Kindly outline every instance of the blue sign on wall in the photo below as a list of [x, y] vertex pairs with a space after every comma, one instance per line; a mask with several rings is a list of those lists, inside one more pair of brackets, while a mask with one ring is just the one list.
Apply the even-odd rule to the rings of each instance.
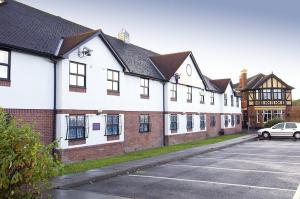
[[100, 123], [93, 123], [93, 131], [101, 130], [100, 129]]

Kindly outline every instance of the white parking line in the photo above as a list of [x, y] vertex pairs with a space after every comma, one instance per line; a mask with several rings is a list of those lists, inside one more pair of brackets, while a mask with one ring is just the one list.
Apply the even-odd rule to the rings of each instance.
[[190, 165], [174, 164], [165, 164], [167, 165], [162, 165], [160, 166], [173, 167], [181, 167], [198, 168], [204, 168], [208, 169], [223, 170], [233, 171], [248, 172], [263, 173], [278, 174], [295, 175], [300, 175], [300, 173], [294, 172], [289, 172], [273, 171], [261, 170], [249, 169], [251, 170], [245, 169], [227, 168], [223, 167], [219, 167], [203, 166]]
[[[282, 155], [268, 154], [261, 154], [245, 153], [241, 153], [225, 152], [220, 152], [223, 154], [243, 155], [256, 156], [260, 156], [264, 157], [262, 156], [278, 157], [278, 156], [281, 157], [287, 157], [296, 158], [300, 158], [300, 154], [299, 156], [295, 155], [284, 155], [280, 154]], [[221, 153], [216, 151], [214, 152], [211, 153]]]
[[299, 185], [297, 190], [295, 194], [294, 195], [293, 199], [300, 199], [300, 185]]
[[289, 164], [296, 165], [300, 165], [300, 163], [289, 162], [285, 162], [271, 161], [255, 160], [254, 158], [253, 160], [247, 159], [249, 160], [245, 159], [241, 160], [242, 159], [225, 158], [227, 159], [219, 158], [206, 157], [202, 156], [196, 156], [198, 157], [193, 157], [189, 159], [213, 159], [217, 160], [230, 161], [234, 161], [247, 162], [256, 163], [254, 162], [268, 163], [283, 164]]
[[275, 146], [277, 145], [271, 146], [245, 146], [239, 145], [241, 146], [236, 146], [233, 148], [238, 149], [244, 149], [248, 148], [253, 149], [253, 148], [258, 149], [290, 149], [288, 150], [295, 149], [300, 149], [300, 145], [296, 147], [290, 147], [292, 146], [288, 147], [282, 147], [279, 145]]
[[151, 176], [143, 175], [128, 175], [131, 177], [152, 178], [153, 179], [171, 180], [175, 181], [190, 182], [199, 183], [203, 183], [217, 185], [231, 186], [238, 187], [248, 188], [257, 189], [271, 190], [284, 191], [290, 192], [294, 192], [297, 190], [289, 189], [278, 188], [270, 187], [259, 186], [249, 185], [240, 184], [226, 183], [210, 181], [193, 180], [187, 179], [176, 178], [164, 177]]

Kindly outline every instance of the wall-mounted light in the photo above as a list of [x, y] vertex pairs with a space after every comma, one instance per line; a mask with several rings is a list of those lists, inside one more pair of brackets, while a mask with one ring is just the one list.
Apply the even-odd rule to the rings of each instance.
[[180, 74], [176, 73], [175, 72], [174, 77], [177, 84], [180, 78]]
[[83, 47], [83, 48], [81, 51], [79, 48], [78, 52], [78, 56], [81, 58], [85, 57], [86, 56], [91, 56], [91, 53], [94, 51], [92, 50], [87, 47]]

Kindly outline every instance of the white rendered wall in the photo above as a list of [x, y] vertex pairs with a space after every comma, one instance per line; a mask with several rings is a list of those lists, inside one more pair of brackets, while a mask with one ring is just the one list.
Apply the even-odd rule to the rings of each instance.
[[[69, 56], [69, 59], [62, 60], [59, 64], [58, 71], [59, 76], [58, 78], [60, 87], [58, 91], [58, 109], [96, 110], [112, 110], [135, 111], [163, 111], [163, 100], [162, 83], [154, 80], [150, 80], [150, 99], [140, 99], [140, 77], [136, 77], [124, 74], [121, 66], [102, 41], [97, 37], [83, 45], [93, 50], [91, 57], [79, 58], [77, 49], [72, 52]], [[87, 75], [86, 82], [86, 93], [69, 92], [69, 60], [86, 64], [86, 71]], [[107, 95], [107, 69], [112, 69], [120, 72], [120, 96], [115, 96]]]
[[[229, 83], [224, 94], [222, 94], [222, 102], [223, 106], [222, 107], [222, 112], [220, 113], [230, 113], [241, 114], [241, 101], [239, 97], [239, 105], [237, 108], [236, 99], [237, 97], [235, 96], [234, 95], [234, 93], [233, 89]], [[224, 106], [224, 96], [225, 92], [227, 95], [227, 106]], [[232, 94], [234, 97], [234, 106], [232, 108], [231, 103], [231, 96]]]
[[28, 109], [53, 109], [53, 85], [54, 79], [53, 74], [54, 68], [53, 64], [49, 59], [41, 57], [14, 51], [11, 51], [11, 87], [6, 87], [0, 86], [0, 107], [5, 108]]

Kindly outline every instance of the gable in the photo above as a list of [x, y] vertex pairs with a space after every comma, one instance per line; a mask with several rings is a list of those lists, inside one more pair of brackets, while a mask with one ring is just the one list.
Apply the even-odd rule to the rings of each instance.
[[286, 88], [286, 84], [281, 81], [280, 79], [273, 75], [271, 76], [264, 81], [263, 81], [259, 87], [260, 88]]
[[[195, 87], [206, 88], [204, 82], [202, 81], [204, 81], [199, 73], [199, 71], [198, 67], [195, 63], [191, 56], [188, 56], [183, 62], [180, 66], [175, 73], [176, 75], [176, 73], [180, 75], [180, 80], [179, 78], [178, 83], [186, 85], [194, 86]], [[174, 77], [170, 80], [175, 81], [175, 79]]]

